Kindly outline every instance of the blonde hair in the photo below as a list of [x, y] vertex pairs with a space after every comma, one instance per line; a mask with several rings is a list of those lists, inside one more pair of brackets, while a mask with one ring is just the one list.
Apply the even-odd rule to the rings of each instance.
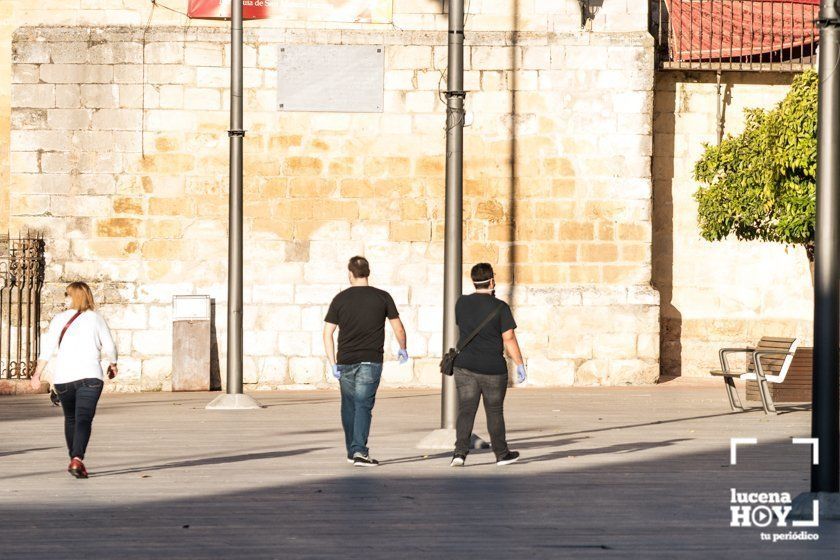
[[95, 306], [93, 295], [89, 286], [83, 282], [73, 282], [66, 287], [65, 296], [72, 298], [72, 308], [81, 311], [93, 310]]

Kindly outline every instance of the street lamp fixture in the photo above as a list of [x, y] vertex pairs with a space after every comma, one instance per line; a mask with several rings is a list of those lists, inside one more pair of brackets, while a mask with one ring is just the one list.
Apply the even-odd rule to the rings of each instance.
[[604, 0], [578, 0], [581, 12], [581, 29], [587, 29], [591, 30], [591, 24], [600, 9], [603, 5]]

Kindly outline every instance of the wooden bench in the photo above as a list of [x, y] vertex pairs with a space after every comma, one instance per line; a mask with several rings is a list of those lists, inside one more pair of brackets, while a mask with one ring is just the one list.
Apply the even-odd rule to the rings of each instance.
[[[755, 347], [739, 348], [724, 348], [719, 351], [721, 369], [709, 372], [715, 376], [719, 376], [723, 378], [731, 410], [744, 410], [735, 387], [734, 379], [740, 379], [746, 381], [754, 381], [765, 413], [776, 412], [772, 396], [769, 389], [769, 383], [780, 384], [784, 382], [790, 369], [794, 354], [798, 346], [799, 340], [795, 338], [763, 337]], [[747, 354], [749, 358], [745, 366], [753, 365], [752, 369], [746, 367], [741, 370], [731, 368], [728, 361], [728, 356], [739, 353]]]
[[[769, 388], [770, 395], [774, 403], [784, 402], [791, 403], [810, 403], [812, 399], [813, 367], [813, 348], [800, 346], [796, 349], [786, 377], [783, 383], [770, 383]], [[760, 396], [758, 390], [758, 384], [754, 381], [746, 381], [746, 401], [751, 402], [760, 402]], [[753, 371], [752, 356], [748, 356], [747, 371]]]

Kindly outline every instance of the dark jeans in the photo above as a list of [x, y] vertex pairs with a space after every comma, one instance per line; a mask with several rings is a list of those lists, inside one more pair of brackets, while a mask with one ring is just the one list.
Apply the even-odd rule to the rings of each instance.
[[87, 378], [73, 382], [55, 385], [55, 389], [61, 402], [65, 418], [65, 437], [70, 457], [84, 459], [86, 449], [91, 435], [92, 423], [96, 410], [97, 404], [102, 392], [104, 383], [101, 379]]
[[372, 410], [374, 406], [376, 393], [380, 382], [383, 367], [382, 363], [361, 363], [349, 365], [339, 365], [341, 396], [341, 415], [348, 457], [353, 457], [354, 453], [369, 454], [367, 444], [372, 418]]
[[484, 407], [493, 450], [497, 458], [501, 458], [508, 452], [503, 407], [508, 384], [508, 379], [506, 375], [487, 375], [456, 367], [453, 372], [457, 389], [459, 409], [456, 427], [457, 436], [455, 454], [468, 455], [475, 417], [478, 409], [480, 397], [483, 397]]

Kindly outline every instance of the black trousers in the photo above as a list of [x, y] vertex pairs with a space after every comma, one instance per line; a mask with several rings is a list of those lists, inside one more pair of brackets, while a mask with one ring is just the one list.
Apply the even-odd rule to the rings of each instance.
[[456, 367], [453, 372], [457, 389], [459, 409], [456, 427], [457, 435], [455, 453], [464, 455], [468, 454], [475, 418], [479, 404], [479, 400], [483, 397], [484, 407], [493, 451], [497, 459], [508, 453], [503, 406], [508, 383], [507, 375], [487, 375]]
[[55, 385], [55, 389], [61, 402], [65, 419], [64, 428], [67, 447], [71, 459], [76, 457], [84, 459], [86, 449], [91, 436], [92, 423], [96, 410], [97, 404], [102, 392], [104, 383], [101, 379], [87, 378], [73, 382]]

